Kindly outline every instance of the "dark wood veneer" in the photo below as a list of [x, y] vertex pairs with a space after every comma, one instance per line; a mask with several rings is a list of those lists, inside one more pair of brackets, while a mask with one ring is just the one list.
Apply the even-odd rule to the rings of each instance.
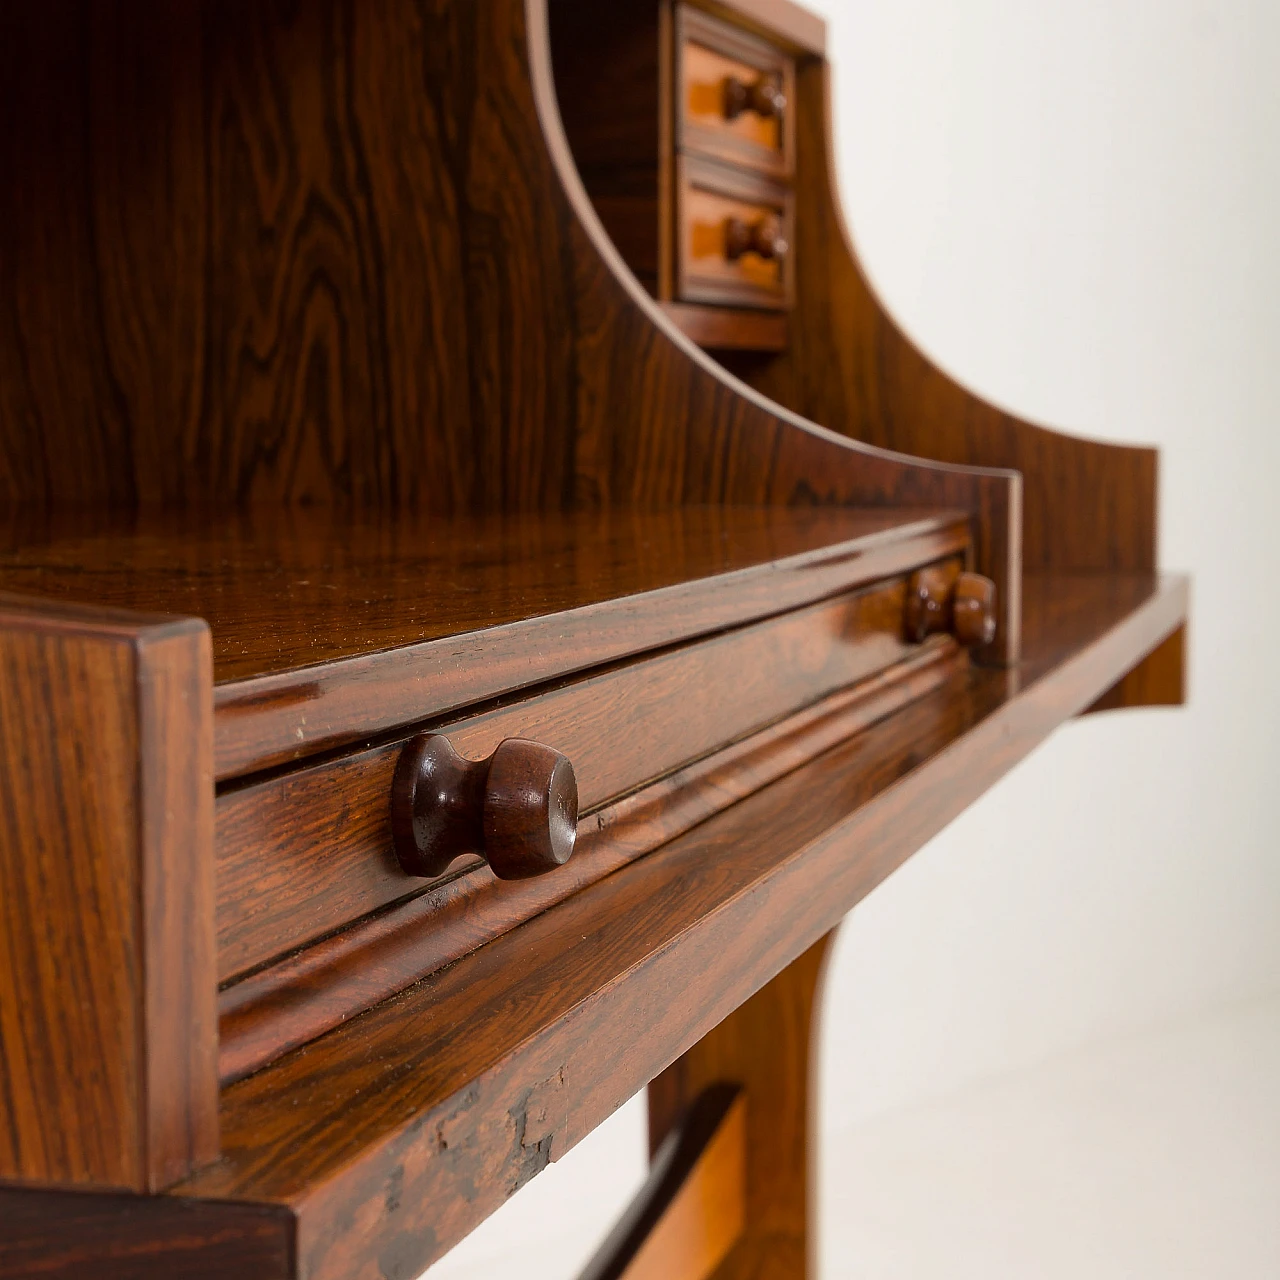
[[833, 926], [853, 904], [1064, 719], [1082, 709], [1180, 623], [1186, 607], [1185, 581], [1132, 576], [1033, 579], [1028, 585], [1028, 656], [1019, 672], [972, 668], [899, 712], [379, 1007], [223, 1092], [223, 1161], [176, 1188], [180, 1194], [289, 1205], [298, 1216], [298, 1268], [314, 1280], [354, 1275], [394, 1244], [405, 1273], [426, 1265]]
[[[133, 0], [109, 18], [70, 0], [6, 6], [0, 38], [4, 117], [28, 126], [0, 131], [0, 170], [24, 175], [0, 194], [0, 459], [0, 507], [326, 505], [443, 514], [719, 504], [918, 504], [975, 512], [978, 567], [1004, 585], [1016, 557], [1017, 477], [959, 471], [864, 450], [738, 389], [698, 356], [623, 271], [586, 200], [559, 127], [541, 0], [476, 0], [424, 9], [408, 0], [311, 0], [292, 9], [212, 0], [177, 6]], [[1016, 653], [1016, 609], [1002, 627], [1003, 653]]]
[[225, 1280], [229, 1276], [249, 1280], [294, 1280], [294, 1219], [289, 1210], [273, 1206], [178, 1200], [172, 1197], [94, 1194], [0, 1187], [0, 1280], [83, 1280], [87, 1277], [117, 1277], [124, 1280]]
[[953, 463], [1018, 469], [1025, 479], [1022, 559], [1028, 571], [1143, 571], [1156, 566], [1157, 456], [1154, 449], [1119, 446], [1077, 438], [1032, 424], [977, 397], [935, 366], [908, 338], [871, 289], [846, 228], [832, 178], [830, 110], [831, 66], [821, 59], [803, 61], [797, 70], [797, 203], [805, 212], [795, 223], [796, 305], [791, 313], [788, 345], [784, 353], [735, 366], [749, 383], [779, 403], [869, 444]]
[[[583, 814], [595, 812], [657, 779], [913, 654], [902, 630], [903, 586], [901, 580], [628, 663], [433, 727], [470, 758], [486, 758], [505, 737], [533, 737], [575, 762]], [[217, 848], [219, 975], [223, 981], [386, 905], [422, 891], [423, 884], [406, 876], [394, 853], [390, 799], [404, 739], [227, 791], [218, 799]], [[473, 859], [454, 869], [487, 884]]]
[[753, 1280], [760, 1276], [809, 1277], [817, 1272], [812, 1225], [811, 1181], [819, 1164], [811, 1101], [817, 1080], [817, 1037], [822, 979], [836, 930], [818, 940], [650, 1083], [648, 1090], [650, 1146], [655, 1153], [679, 1128], [681, 1113], [719, 1081], [733, 1081], [742, 1091], [747, 1119], [744, 1230], [716, 1275], [716, 1280]]
[[220, 997], [220, 1078], [226, 1083], [250, 1074], [286, 1051], [312, 1039], [663, 844], [942, 684], [955, 662], [954, 645], [934, 640], [912, 661], [846, 689], [615, 802], [582, 820], [575, 859], [555, 876], [506, 885], [476, 863], [420, 895], [373, 915], [225, 988]]
[[[0, 5], [0, 294], [0, 1118], [0, 1276], [412, 1277], [649, 1080], [656, 1138], [706, 1085], [733, 1075], [736, 1158], [702, 1167], [706, 1189], [747, 1176], [717, 1279], [803, 1264], [806, 1034], [824, 938], [852, 905], [1066, 717], [1092, 710], [1182, 697], [1187, 584], [1155, 577], [1155, 453], [1068, 440], [987, 406], [931, 366], [894, 325], [862, 279], [831, 191], [822, 24], [784, 0], [549, 0], [191, 0]], [[700, 146], [744, 161], [733, 130], [760, 138], [780, 186], [752, 187], [745, 225], [798, 208], [777, 302], [795, 283], [794, 317], [660, 307], [677, 283], [676, 158], [692, 173]], [[477, 759], [511, 736], [543, 743], [489, 770], [516, 872], [530, 869], [525, 818], [562, 812], [550, 875], [505, 882], [470, 854], [395, 862], [391, 781], [406, 741], [429, 730]], [[781, 131], [747, 118], [678, 131], [673, 93], [681, 35], [714, 31], [786, 87]], [[902, 617], [906, 575], [938, 567], [964, 584], [952, 633], [909, 644]], [[530, 757], [558, 750], [574, 761], [584, 811], [573, 824], [563, 766], [526, 805]], [[717, 364], [685, 334], [725, 347]]]
[[742, 1234], [746, 1225], [747, 1099], [738, 1086], [718, 1080], [696, 1097], [683, 1111], [654, 1152], [649, 1179], [577, 1280], [667, 1280], [678, 1275], [684, 1280], [707, 1280]]
[[212, 716], [208, 630], [199, 621], [139, 616], [0, 595], [0, 938], [4, 943], [0, 977], [0, 1178], [155, 1191], [217, 1155], [216, 1027], [214, 1002]]
[[571, 857], [576, 840], [579, 801], [577, 783], [571, 760], [544, 744], [516, 737], [504, 738], [487, 758], [472, 761], [459, 754], [446, 734], [422, 733], [402, 747], [392, 782], [390, 801], [392, 837], [398, 861], [408, 876], [439, 877], [459, 856], [480, 855], [498, 878], [510, 881], [528, 879], [559, 869]]
[[957, 510], [689, 507], [665, 512], [531, 513], [506, 517], [352, 517], [330, 512], [251, 513], [216, 518], [67, 516], [16, 527], [0, 564], [0, 585], [49, 598], [83, 598], [96, 605], [204, 617], [213, 631], [216, 762], [218, 778], [231, 777], [338, 746], [589, 667], [780, 612], [949, 554], [969, 542], [971, 522]]

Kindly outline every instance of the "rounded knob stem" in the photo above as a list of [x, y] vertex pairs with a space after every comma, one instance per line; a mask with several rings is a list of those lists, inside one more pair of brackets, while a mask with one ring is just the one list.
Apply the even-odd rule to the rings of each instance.
[[995, 583], [982, 575], [966, 572], [956, 575], [939, 566], [918, 570], [909, 580], [904, 608], [904, 622], [908, 639], [916, 643], [923, 642], [929, 634], [951, 631], [958, 643], [966, 647], [980, 647], [988, 645], [994, 640], [997, 626]]
[[725, 220], [725, 257], [732, 262], [747, 252], [753, 252], [767, 260], [782, 260], [790, 250], [777, 218], [765, 217], [750, 225], [743, 219], [731, 216]]
[[564, 864], [572, 854], [576, 838], [578, 791], [572, 764], [564, 755], [540, 743], [514, 738], [503, 740], [487, 760], [471, 761], [458, 754], [447, 736], [423, 733], [405, 745], [397, 764], [391, 792], [391, 819], [395, 851], [402, 868], [410, 875], [428, 877], [440, 876], [455, 858], [470, 853], [485, 857], [497, 878], [512, 880], [539, 876]]
[[787, 104], [786, 97], [777, 78], [769, 75], [763, 75], [749, 85], [736, 76], [727, 76], [724, 81], [724, 117], [731, 122], [745, 111], [751, 111], [763, 118], [772, 118], [781, 115]]

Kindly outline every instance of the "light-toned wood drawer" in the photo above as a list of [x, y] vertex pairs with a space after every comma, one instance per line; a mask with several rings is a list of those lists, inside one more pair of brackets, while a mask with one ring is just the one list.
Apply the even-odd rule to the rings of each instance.
[[691, 7], [681, 4], [676, 11], [676, 149], [703, 154], [785, 179], [793, 171], [794, 133], [791, 104], [794, 100], [794, 70], [791, 58], [766, 42]]
[[793, 203], [790, 191], [766, 178], [692, 156], [680, 156], [677, 162], [677, 297], [679, 301], [732, 304], [777, 309], [789, 308], [792, 296], [792, 250]]

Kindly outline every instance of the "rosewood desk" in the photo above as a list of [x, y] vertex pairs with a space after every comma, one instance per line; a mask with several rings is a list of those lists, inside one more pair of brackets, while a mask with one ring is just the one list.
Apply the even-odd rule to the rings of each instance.
[[1187, 582], [1156, 571], [1156, 454], [1077, 440], [1010, 417], [951, 382], [904, 337], [866, 285], [832, 192], [823, 24], [785, 0], [178, 0], [15, 0], [0, 13], [0, 848], [0, 1276], [410, 1280], [637, 1091], [648, 1086], [654, 1166], [649, 1184], [588, 1271], [593, 1279], [809, 1276], [809, 1067], [820, 972], [832, 931], [855, 903], [1069, 716], [1182, 700]]

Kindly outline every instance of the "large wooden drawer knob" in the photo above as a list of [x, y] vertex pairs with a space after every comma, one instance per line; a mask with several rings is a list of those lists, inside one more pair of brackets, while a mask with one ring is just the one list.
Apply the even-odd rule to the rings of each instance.
[[904, 621], [908, 639], [920, 644], [928, 635], [949, 630], [961, 645], [968, 647], [987, 646], [994, 640], [997, 626], [995, 583], [977, 573], [962, 573], [953, 578], [944, 569], [930, 568], [918, 571], [909, 579], [904, 609]]
[[422, 734], [408, 743], [401, 753], [392, 784], [391, 813], [395, 850], [402, 868], [412, 876], [438, 877], [458, 855], [480, 853], [500, 879], [515, 880], [541, 875], [564, 864], [574, 850], [579, 795], [573, 766], [565, 756], [542, 744], [518, 738], [503, 740], [487, 760], [472, 761], [460, 756], [444, 734]]

